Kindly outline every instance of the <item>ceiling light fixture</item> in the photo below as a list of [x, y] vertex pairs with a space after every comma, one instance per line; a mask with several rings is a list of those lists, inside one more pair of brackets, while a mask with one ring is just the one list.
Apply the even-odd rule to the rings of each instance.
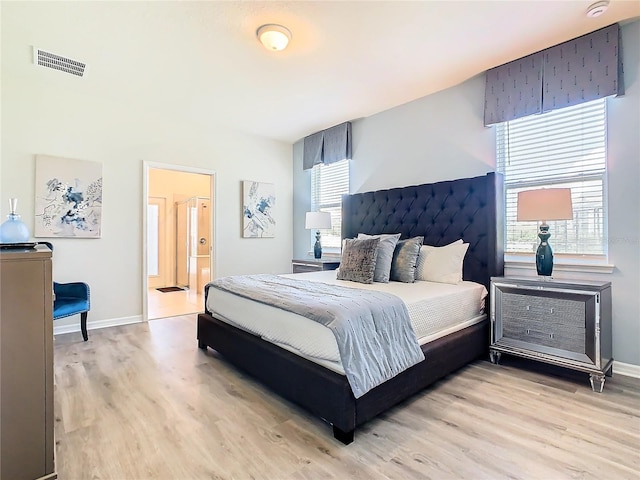
[[594, 3], [587, 10], [586, 15], [591, 18], [597, 17], [603, 14], [608, 8], [609, 4], [609, 0], [605, 0]]
[[267, 50], [280, 51], [286, 48], [292, 36], [290, 31], [283, 26], [275, 24], [266, 24], [258, 28], [257, 33], [257, 37]]

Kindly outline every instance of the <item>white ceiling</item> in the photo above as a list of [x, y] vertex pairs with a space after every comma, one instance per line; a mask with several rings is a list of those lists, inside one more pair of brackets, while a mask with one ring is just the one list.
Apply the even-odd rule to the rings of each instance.
[[[322, 128], [376, 113], [460, 83], [492, 67], [617, 22], [640, 17], [640, 1], [612, 0], [608, 12], [597, 18], [587, 18], [586, 9], [597, 0], [553, 1], [449, 1], [329, 1], [89, 2], [2, 2], [3, 67], [18, 75], [42, 75], [42, 70], [31, 66], [30, 45], [88, 62], [88, 76], [80, 80], [51, 70], [51, 81], [61, 88], [74, 88], [92, 95], [104, 95], [128, 104], [135, 102], [143, 108], [212, 127], [220, 125], [291, 143]], [[289, 28], [294, 38], [284, 52], [269, 52], [256, 40], [256, 29], [264, 23], [279, 23]]]

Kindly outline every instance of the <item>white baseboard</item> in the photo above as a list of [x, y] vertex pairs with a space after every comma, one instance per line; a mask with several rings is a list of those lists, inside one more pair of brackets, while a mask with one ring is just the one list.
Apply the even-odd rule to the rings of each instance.
[[613, 368], [614, 376], [619, 375], [631, 377], [636, 378], [640, 378], [640, 365], [631, 364], [614, 361]]
[[[141, 323], [143, 320], [142, 315], [138, 315], [134, 316], [87, 322], [87, 330], [91, 330], [137, 323]], [[78, 322], [73, 324], [67, 325], [54, 326], [54, 335], [78, 332], [80, 331], [80, 323]]]
[[[139, 323], [143, 321], [142, 315], [135, 315], [137, 316], [124, 317], [97, 321], [89, 322], [87, 324], [87, 330], [91, 330], [124, 325]], [[613, 367], [614, 375], [621, 375], [636, 378], [640, 378], [640, 365], [631, 364], [614, 361]], [[54, 335], [78, 332], [80, 331], [80, 326], [79, 322], [74, 324], [57, 326], [54, 327]]]

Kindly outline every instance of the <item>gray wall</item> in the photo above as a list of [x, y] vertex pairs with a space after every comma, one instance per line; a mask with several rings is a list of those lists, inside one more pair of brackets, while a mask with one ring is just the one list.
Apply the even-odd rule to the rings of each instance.
[[352, 193], [482, 175], [494, 169], [495, 161], [495, 135], [493, 129], [483, 127], [484, 89], [484, 74], [473, 78], [457, 86], [354, 122], [353, 127], [353, 157], [351, 168], [350, 189]]
[[310, 232], [305, 227], [305, 213], [311, 209], [311, 187], [310, 183], [311, 179], [310, 170], [303, 170], [303, 139], [293, 144], [293, 176], [294, 180], [293, 205], [293, 235], [294, 239], [293, 250], [293, 258], [302, 259], [308, 256], [308, 252], [312, 249]]
[[[484, 79], [481, 75], [449, 89], [353, 122], [353, 152], [350, 186], [351, 193], [481, 175], [495, 169], [495, 130], [483, 127]], [[622, 26], [626, 95], [608, 100], [608, 142], [609, 262], [615, 265], [614, 274], [603, 274], [565, 271], [556, 273], [556, 278], [610, 280], [613, 285], [614, 356], [617, 361], [640, 366], [640, 234], [640, 133], [640, 21]], [[295, 209], [304, 196], [308, 197], [309, 177], [301, 169], [301, 149], [298, 142], [294, 147], [294, 254], [310, 249], [309, 235], [303, 227], [304, 219]], [[528, 269], [506, 268], [507, 275], [535, 275], [534, 264]]]

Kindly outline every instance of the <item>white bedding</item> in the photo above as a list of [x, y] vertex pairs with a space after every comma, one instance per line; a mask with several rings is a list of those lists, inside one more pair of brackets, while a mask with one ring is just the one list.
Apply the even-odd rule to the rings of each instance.
[[[471, 282], [463, 282], [457, 285], [420, 281], [413, 283], [396, 282], [365, 284], [337, 280], [335, 270], [287, 275], [283, 276], [340, 285], [347, 287], [378, 290], [393, 294], [401, 298], [407, 306], [412, 325], [419, 343], [423, 344], [476, 323], [484, 319], [484, 300], [488, 292], [483, 285]], [[207, 308], [214, 316], [344, 375], [334, 334], [327, 327], [299, 315], [257, 302], [251, 301], [224, 291], [212, 288], [208, 291]]]

